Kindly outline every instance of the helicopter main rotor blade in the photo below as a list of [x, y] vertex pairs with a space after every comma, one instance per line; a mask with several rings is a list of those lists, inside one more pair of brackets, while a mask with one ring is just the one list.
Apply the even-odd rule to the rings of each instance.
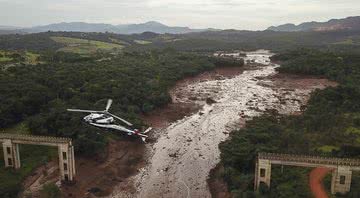
[[108, 114], [112, 116], [121, 121], [130, 126], [134, 125], [133, 124], [115, 115], [108, 112], [105, 112]]
[[112, 104], [113, 100], [112, 99], [108, 99], [107, 104], [105, 110], [106, 111], [108, 111]]
[[152, 130], [154, 128], [150, 127], [143, 132], [142, 133], [142, 134], [146, 134]]
[[102, 113], [102, 111], [87, 110], [75, 109], [67, 109], [67, 111], [75, 112], [79, 112], [94, 113]]

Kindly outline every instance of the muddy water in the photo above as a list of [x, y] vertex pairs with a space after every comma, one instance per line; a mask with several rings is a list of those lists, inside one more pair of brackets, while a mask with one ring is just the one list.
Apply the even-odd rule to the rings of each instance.
[[[218, 77], [214, 79], [198, 81], [176, 88], [173, 95], [173, 103], [195, 103], [201, 107], [199, 111], [172, 123], [165, 127], [157, 129], [154, 133], [158, 138], [156, 142], [148, 145], [148, 165], [140, 171], [138, 175], [132, 177], [131, 181], [137, 190], [136, 194], [129, 194], [123, 189], [114, 191], [112, 197], [211, 197], [206, 180], [211, 169], [215, 167], [219, 160], [220, 153], [218, 147], [219, 143], [225, 140], [233, 129], [243, 126], [246, 120], [259, 115], [268, 109], [276, 109], [281, 113], [287, 114], [298, 112], [301, 106], [305, 104], [311, 91], [317, 88], [324, 88], [327, 84], [317, 79], [308, 79], [305, 86], [301, 86], [303, 79], [282, 78], [270, 77], [276, 74], [275, 68], [279, 66], [270, 62], [269, 57], [273, 54], [266, 51], [249, 52], [247, 59], [254, 63], [249, 69], [232, 78], [226, 78]], [[217, 103], [208, 104], [204, 101], [209, 97]]]

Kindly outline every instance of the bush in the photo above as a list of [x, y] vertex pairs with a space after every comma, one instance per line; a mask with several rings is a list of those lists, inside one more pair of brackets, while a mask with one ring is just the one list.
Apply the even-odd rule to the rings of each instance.
[[49, 183], [49, 184], [44, 185], [40, 192], [40, 197], [43, 198], [60, 198], [61, 196], [61, 192], [57, 185], [53, 183]]

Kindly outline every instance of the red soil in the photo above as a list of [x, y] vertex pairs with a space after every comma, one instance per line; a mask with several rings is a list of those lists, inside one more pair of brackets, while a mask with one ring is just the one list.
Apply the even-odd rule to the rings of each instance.
[[331, 169], [322, 167], [319, 167], [312, 170], [309, 177], [309, 184], [312, 192], [315, 198], [328, 198], [328, 196], [325, 190], [322, 182], [324, 177], [330, 172], [332, 171]]

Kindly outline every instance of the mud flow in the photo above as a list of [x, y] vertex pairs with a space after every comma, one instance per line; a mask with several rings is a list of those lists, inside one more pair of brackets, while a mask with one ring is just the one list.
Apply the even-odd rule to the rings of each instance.
[[[243, 68], [218, 69], [198, 76], [180, 81], [170, 92], [172, 96], [173, 103], [162, 109], [156, 110], [151, 116], [144, 116], [145, 121], [157, 128], [152, 132], [154, 142], [146, 145], [146, 165], [136, 175], [129, 178], [122, 184], [118, 185], [109, 197], [139, 197], [143, 198], [166, 197], [211, 197], [207, 182], [209, 172], [218, 164], [220, 153], [218, 147], [219, 143], [225, 140], [231, 131], [243, 126], [245, 121], [261, 114], [269, 109], [274, 109], [283, 114], [291, 114], [300, 112], [301, 107], [306, 104], [311, 92], [316, 89], [321, 89], [335, 84], [324, 79], [291, 75], [278, 75], [276, 69], [279, 65], [270, 62], [271, 52], [264, 50], [246, 53], [246, 57], [242, 57], [244, 52], [227, 54], [222, 52], [221, 56], [231, 56], [239, 58], [244, 58], [247, 65]], [[130, 184], [137, 190], [128, 191], [122, 186]]]

